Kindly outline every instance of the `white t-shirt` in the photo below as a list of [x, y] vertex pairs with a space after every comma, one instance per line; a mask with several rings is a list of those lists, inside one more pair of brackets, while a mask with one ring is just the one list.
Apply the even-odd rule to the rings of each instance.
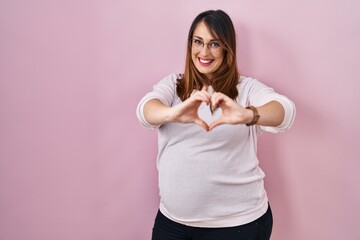
[[[147, 94], [140, 101], [137, 108], [137, 116], [140, 122], [144, 127], [152, 129], [158, 128], [158, 150], [157, 165], [159, 176], [160, 202], [160, 211], [171, 220], [190, 226], [201, 227], [227, 227], [245, 224], [255, 220], [265, 213], [268, 207], [268, 201], [263, 180], [265, 175], [259, 166], [259, 162], [256, 154], [257, 150], [257, 137], [264, 131], [276, 133], [289, 129], [293, 122], [295, 115], [295, 107], [292, 101], [255, 79], [247, 77], [241, 77], [238, 86], [239, 95], [236, 100], [239, 105], [245, 106], [249, 105], [260, 106], [270, 101], [275, 100], [281, 103], [285, 110], [285, 116], [283, 122], [277, 127], [269, 127], [254, 125], [249, 127], [244, 124], [233, 125], [225, 124], [218, 126], [208, 133], [197, 124], [170, 123], [159, 126], [150, 125], [144, 117], [143, 110], [145, 103], [152, 99], [158, 99], [169, 107], [182, 102], [176, 93], [176, 82], [179, 76], [175, 74], [171, 74], [163, 79]], [[199, 116], [207, 122], [213, 121], [221, 112], [211, 115], [209, 106], [201, 104], [198, 111]]]

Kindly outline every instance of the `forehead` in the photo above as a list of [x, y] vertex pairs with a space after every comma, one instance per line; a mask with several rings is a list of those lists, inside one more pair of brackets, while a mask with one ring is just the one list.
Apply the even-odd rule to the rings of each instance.
[[209, 29], [204, 22], [205, 21], [202, 21], [198, 23], [194, 30], [193, 37], [199, 37], [205, 40], [210, 40], [215, 39], [215, 35], [214, 37], [209, 30]]

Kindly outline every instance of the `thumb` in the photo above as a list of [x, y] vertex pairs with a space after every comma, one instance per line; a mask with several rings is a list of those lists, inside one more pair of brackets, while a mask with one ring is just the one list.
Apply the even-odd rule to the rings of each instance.
[[209, 131], [209, 127], [206, 122], [198, 118], [196, 119], [194, 119], [194, 123], [202, 127], [205, 131]]
[[211, 123], [209, 127], [209, 131], [210, 131], [216, 127], [225, 123], [223, 120], [222, 116], [221, 118], [217, 119]]

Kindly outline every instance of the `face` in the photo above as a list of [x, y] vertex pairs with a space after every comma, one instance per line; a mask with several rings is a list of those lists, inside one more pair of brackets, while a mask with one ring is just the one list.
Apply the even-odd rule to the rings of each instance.
[[196, 27], [193, 34], [192, 43], [191, 53], [193, 62], [198, 71], [203, 74], [210, 80], [213, 74], [221, 65], [223, 61], [224, 57], [224, 52], [220, 44], [220, 40], [215, 38], [211, 34], [203, 21], [201, 21]]

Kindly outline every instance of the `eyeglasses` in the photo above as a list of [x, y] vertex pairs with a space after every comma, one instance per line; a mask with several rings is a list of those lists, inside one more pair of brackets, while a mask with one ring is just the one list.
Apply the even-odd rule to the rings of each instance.
[[217, 52], [221, 50], [222, 48], [220, 42], [215, 40], [210, 41], [207, 43], [205, 43], [201, 40], [196, 38], [192, 38], [191, 41], [192, 47], [196, 50], [201, 50], [206, 44], [208, 48], [211, 52]]

